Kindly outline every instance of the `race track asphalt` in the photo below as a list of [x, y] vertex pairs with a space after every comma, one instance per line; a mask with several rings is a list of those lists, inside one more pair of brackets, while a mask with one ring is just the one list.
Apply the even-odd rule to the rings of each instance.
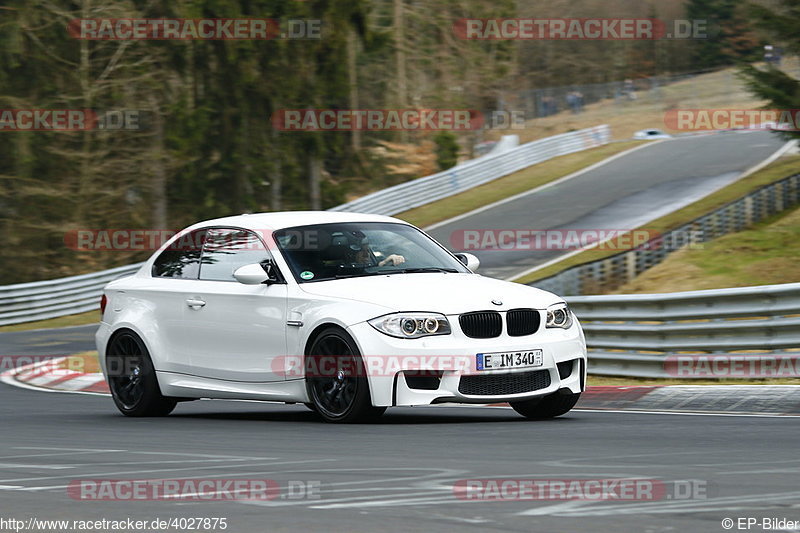
[[695, 201], [735, 181], [742, 173], [765, 160], [785, 144], [785, 140], [770, 132], [726, 133], [674, 139], [649, 145], [573, 178], [493, 207], [447, 223], [434, 225], [427, 231], [437, 240], [454, 251], [471, 251], [482, 261], [479, 273], [491, 277], [512, 279], [530, 268], [554, 259], [573, 250], [551, 249], [529, 250], [525, 244], [516, 250], [464, 250], [458, 232], [465, 230], [562, 230], [578, 229], [630, 230]]
[[[84, 520], [192, 517], [227, 518], [230, 532], [315, 531], [399, 531], [682, 532], [718, 532], [723, 518], [770, 517], [800, 520], [797, 445], [800, 418], [704, 416], [577, 411], [552, 421], [527, 421], [509, 409], [440, 407], [390, 409], [377, 424], [339, 426], [324, 424], [303, 407], [247, 402], [199, 401], [179, 405], [174, 414], [162, 419], [129, 419], [118, 414], [108, 397], [27, 391], [2, 385], [0, 389], [0, 518]], [[65, 488], [74, 480], [91, 479], [267, 479], [276, 481], [282, 494], [273, 500], [244, 502], [102, 501], [72, 499]], [[485, 478], [554, 480], [628, 478], [647, 480], [664, 489], [651, 492], [655, 498], [642, 501], [480, 501], [459, 499], [452, 488], [461, 480]], [[313, 499], [287, 497], [289, 481], [315, 486]]]

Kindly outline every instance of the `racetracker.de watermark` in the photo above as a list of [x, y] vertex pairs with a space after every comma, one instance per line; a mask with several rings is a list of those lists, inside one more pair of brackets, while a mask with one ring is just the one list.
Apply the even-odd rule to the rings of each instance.
[[65, 369], [77, 371], [81, 371], [85, 363], [82, 358], [70, 358], [64, 359], [64, 356], [50, 355], [0, 355], [0, 374], [10, 371], [35, 367], [36, 371], [47, 372], [53, 372]]
[[356, 359], [348, 355], [317, 355], [313, 356], [289, 355], [275, 357], [271, 363], [272, 372], [288, 379], [307, 377], [314, 378], [349, 377], [395, 377], [400, 371], [411, 377], [441, 377], [444, 372], [469, 373], [476, 372], [476, 355], [378, 355], [372, 354]]
[[300, 480], [278, 481], [271, 479], [211, 478], [206, 479], [79, 479], [71, 481], [66, 490], [68, 496], [74, 500], [87, 501], [190, 501], [195, 502], [218, 501], [268, 501], [278, 499], [301, 500], [319, 500], [320, 494], [321, 480]]
[[453, 24], [453, 32], [459, 39], [476, 40], [649, 40], [672, 39], [706, 39], [709, 35], [707, 20], [665, 20], [653, 18], [471, 18], [460, 18]]
[[271, 120], [273, 128], [280, 131], [310, 132], [331, 131], [442, 131], [468, 131], [480, 129], [484, 126], [484, 117], [479, 111], [459, 109], [283, 109], [273, 114]]
[[92, 109], [0, 109], [0, 132], [47, 131], [85, 131], [89, 130], [108, 131], [140, 131], [146, 129], [149, 113], [141, 110], [129, 109], [107, 110], [103, 111]]
[[710, 355], [686, 355], [670, 355], [665, 359], [664, 368], [668, 375], [675, 377], [695, 378], [800, 378], [800, 354], [732, 354]]
[[596, 248], [602, 250], [624, 250], [645, 249], [674, 250], [682, 248], [702, 249], [703, 234], [702, 230], [675, 231], [662, 235], [658, 231], [647, 229], [549, 229], [545, 230], [504, 228], [505, 229], [467, 229], [454, 231], [450, 236], [449, 243], [452, 248], [461, 251], [530, 251], [553, 250], [576, 250], [588, 248]]
[[291, 19], [283, 21], [269, 18], [200, 18], [196, 19], [170, 18], [137, 19], [119, 18], [88, 18], [71, 20], [67, 26], [68, 34], [75, 39], [88, 40], [264, 40], [287, 39], [320, 39], [322, 35], [322, 21], [318, 19]]
[[662, 480], [641, 478], [552, 479], [535, 478], [485, 478], [458, 480], [453, 487], [453, 493], [459, 500], [484, 501], [651, 501], [704, 499], [708, 498], [707, 483], [702, 480], [675, 480], [667, 482]]
[[[70, 249], [77, 251], [154, 251], [159, 249], [180, 231], [167, 229], [137, 229], [109, 228], [107, 229], [79, 229], [67, 231], [64, 235], [64, 243]], [[204, 235], [185, 232], [169, 248], [174, 250], [195, 251], [202, 249]]]
[[[107, 228], [103, 229], [78, 229], [68, 230], [64, 235], [64, 244], [70, 249], [76, 251], [157, 251], [169, 242], [167, 249], [183, 251], [200, 251], [205, 243], [208, 231], [204, 229], [196, 230], [185, 230], [146, 228]], [[249, 230], [212, 230], [212, 243], [215, 250], [233, 249], [238, 250], [275, 250], [320, 251], [331, 245], [332, 233], [313, 229], [282, 230], [283, 239], [279, 247], [276, 241], [273, 228], [256, 228]]]
[[463, 251], [508, 251], [531, 250], [571, 250], [597, 246], [602, 249], [615, 250], [627, 250], [639, 247], [647, 242], [660, 236], [660, 233], [645, 229], [560, 229], [556, 230], [516, 229], [465, 229], [452, 232], [450, 236], [450, 245], [455, 249]]
[[800, 131], [800, 110], [790, 109], [766, 109], [762, 110], [746, 109], [676, 109], [665, 112], [664, 123], [667, 128], [683, 132], [726, 130], [779, 131]]

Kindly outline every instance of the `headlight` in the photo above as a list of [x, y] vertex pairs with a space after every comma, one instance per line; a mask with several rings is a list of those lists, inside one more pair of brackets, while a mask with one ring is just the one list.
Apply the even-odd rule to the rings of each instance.
[[566, 329], [570, 328], [573, 323], [572, 314], [566, 303], [560, 303], [549, 306], [547, 310], [546, 328], [557, 328]]
[[390, 336], [400, 338], [418, 338], [427, 336], [442, 335], [446, 335], [451, 333], [451, 329], [447, 318], [443, 315], [436, 313], [395, 313], [375, 318], [368, 321], [371, 326], [383, 333]]

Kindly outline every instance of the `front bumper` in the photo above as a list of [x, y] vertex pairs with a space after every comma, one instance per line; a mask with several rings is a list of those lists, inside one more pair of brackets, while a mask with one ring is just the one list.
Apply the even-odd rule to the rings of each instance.
[[[487, 404], [527, 400], [558, 392], [582, 393], [586, 382], [586, 345], [577, 319], [569, 330], [541, 328], [536, 334], [523, 337], [502, 336], [489, 339], [470, 339], [455, 328], [452, 334], [414, 339], [398, 339], [382, 334], [365, 322], [347, 328], [358, 344], [364, 360], [373, 406], [410, 406], [449, 402]], [[478, 371], [476, 367], [476, 354], [483, 353], [523, 351], [542, 349], [544, 362], [541, 367], [506, 370]], [[441, 378], [435, 388], [421, 389], [413, 376], [416, 370], [441, 370]], [[518, 385], [520, 381], [536, 384], [521, 392], [490, 394], [495, 384]], [[467, 392], [476, 388], [462, 385], [462, 378], [468, 378], [473, 385], [493, 375], [489, 387], [480, 387], [480, 395]], [[567, 374], [562, 366], [562, 379], [557, 364], [574, 360], [571, 370]], [[522, 373], [540, 372], [528, 381]], [[432, 361], [438, 363], [437, 367], [425, 366]], [[546, 372], [550, 376], [543, 376], [541, 372]]]

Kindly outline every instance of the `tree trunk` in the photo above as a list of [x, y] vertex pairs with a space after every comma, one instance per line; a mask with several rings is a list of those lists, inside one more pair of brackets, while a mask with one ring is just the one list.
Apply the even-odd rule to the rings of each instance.
[[322, 172], [322, 161], [320, 156], [316, 153], [310, 156], [309, 163], [310, 189], [310, 194], [311, 210], [321, 210], [321, 189], [320, 185]]
[[[404, 0], [394, 0], [394, 32], [396, 56], [396, 66], [397, 76], [396, 80], [397, 106], [400, 109], [404, 109], [407, 104], [407, 88], [404, 31]], [[400, 133], [401, 142], [408, 143], [408, 132], [402, 129]]]
[[[347, 41], [347, 54], [349, 85], [349, 102], [351, 110], [357, 110], [359, 105], [358, 82], [356, 57], [357, 37], [355, 31], [352, 27], [348, 30]], [[351, 142], [352, 149], [357, 152], [361, 150], [361, 132], [356, 128], [352, 129]]]
[[[93, 133], [91, 128], [81, 131], [81, 154], [79, 166], [78, 186], [75, 218], [79, 226], [84, 226], [89, 223], [87, 219], [87, 207], [90, 202], [89, 196], [93, 183], [91, 175], [90, 155]], [[83, 105], [84, 109], [91, 109], [93, 105], [93, 89], [90, 78], [90, 53], [89, 49], [90, 41], [84, 39], [80, 41], [79, 80]], [[81, 7], [81, 15], [83, 19], [88, 19], [91, 11], [90, 0], [83, 0]]]
[[153, 121], [154, 133], [152, 143], [153, 156], [152, 161], [153, 166], [150, 187], [150, 195], [152, 208], [151, 217], [152, 227], [161, 230], [167, 230], [167, 206], [166, 175], [164, 160], [165, 155], [164, 138], [164, 120], [154, 94], [150, 92], [149, 101], [153, 114]]

